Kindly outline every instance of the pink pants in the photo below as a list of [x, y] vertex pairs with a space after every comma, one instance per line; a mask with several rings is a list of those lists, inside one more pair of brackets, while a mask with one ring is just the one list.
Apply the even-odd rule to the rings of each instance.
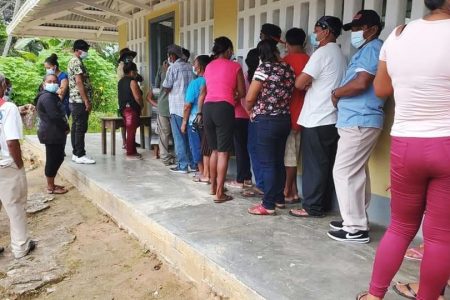
[[137, 152], [135, 142], [136, 131], [138, 126], [139, 126], [139, 116], [137, 112], [133, 109], [130, 107], [126, 107], [123, 112], [123, 118], [126, 131], [126, 154], [129, 155], [135, 155]]
[[420, 272], [420, 284], [417, 300], [436, 300], [450, 276], [450, 137], [440, 138], [403, 138], [393, 137], [391, 148], [391, 223], [378, 248], [375, 260], [370, 287], [370, 293], [375, 296], [383, 298], [394, 276], [400, 267], [407, 248], [415, 236], [424, 217], [423, 232], [425, 247]]

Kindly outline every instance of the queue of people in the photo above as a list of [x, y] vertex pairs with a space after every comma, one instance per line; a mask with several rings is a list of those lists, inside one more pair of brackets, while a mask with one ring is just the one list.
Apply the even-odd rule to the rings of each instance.
[[[306, 32], [299, 28], [291, 28], [285, 33], [286, 42], [281, 40], [281, 29], [273, 24], [263, 24], [257, 47], [249, 51], [245, 60], [247, 71], [235, 60], [233, 41], [223, 36], [215, 39], [211, 55], [198, 55], [190, 65], [188, 50], [176, 45], [168, 46], [167, 58], [157, 72], [157, 86], [162, 88], [157, 99], [150, 90], [146, 100], [158, 109], [159, 146], [163, 163], [173, 172], [184, 174], [195, 172], [194, 182], [209, 184], [213, 202], [218, 204], [233, 200], [226, 188], [242, 188], [242, 195], [261, 197], [261, 202], [247, 209], [248, 214], [270, 217], [288, 204], [301, 203], [301, 208], [289, 210], [291, 216], [301, 218], [323, 218], [333, 198], [337, 198], [342, 220], [331, 221], [327, 236], [339, 242], [368, 243], [370, 239], [367, 209], [370, 203], [371, 191], [368, 163], [383, 128], [385, 99], [394, 94], [396, 103], [391, 150], [391, 176], [392, 210], [391, 223], [378, 248], [369, 291], [357, 295], [358, 300], [382, 299], [423, 219], [424, 245], [420, 252], [422, 263], [418, 290], [408, 289], [415, 299], [438, 299], [450, 276], [450, 203], [446, 198], [450, 184], [449, 141], [450, 67], [446, 55], [450, 47], [450, 0], [423, 0], [431, 12], [424, 18], [396, 28], [384, 43], [379, 38], [383, 28], [380, 16], [373, 10], [360, 10], [349, 24], [343, 24], [338, 17], [322, 16], [315, 24], [310, 41], [315, 50], [310, 57], [305, 51]], [[76, 40], [73, 47], [74, 55], [68, 65], [68, 75], [60, 71], [56, 54], [45, 60], [46, 73], [42, 90], [37, 97], [37, 110], [41, 121], [38, 132], [39, 139], [46, 147], [46, 165], [47, 191], [58, 195], [68, 191], [55, 183], [55, 177], [64, 159], [64, 149], [69, 128], [67, 117], [72, 116], [71, 138], [73, 150], [72, 161], [82, 164], [94, 164], [94, 160], [86, 156], [84, 137], [91, 108], [91, 90], [88, 73], [83, 63], [90, 46], [83, 40]], [[119, 110], [125, 125], [126, 159], [143, 159], [136, 150], [135, 135], [140, 113], [144, 104], [137, 67], [133, 60], [136, 53], [124, 48], [118, 70], [118, 88]], [[20, 152], [18, 114], [15, 107], [4, 100], [7, 90], [6, 79], [0, 75], [0, 143], [1, 147], [0, 174], [16, 178], [15, 185], [26, 184]], [[23, 213], [24, 199], [12, 199], [11, 193], [0, 187], [0, 197], [11, 219], [13, 252], [18, 258], [33, 250], [36, 244], [28, 238]], [[356, 50], [348, 65], [337, 41], [343, 30], [351, 32], [351, 44]], [[231, 152], [236, 155], [237, 173], [235, 180], [226, 181]], [[301, 166], [303, 200], [298, 195], [297, 168]], [[284, 43], [288, 54], [282, 58], [279, 43]], [[408, 297], [402, 286], [395, 286], [395, 290], [403, 296]], [[170, 153], [169, 142], [172, 135], [176, 153]], [[416, 36], [422, 36], [425, 40], [417, 46]], [[433, 38], [437, 33], [443, 38], [437, 40]], [[421, 61], [415, 58], [428, 53]]]

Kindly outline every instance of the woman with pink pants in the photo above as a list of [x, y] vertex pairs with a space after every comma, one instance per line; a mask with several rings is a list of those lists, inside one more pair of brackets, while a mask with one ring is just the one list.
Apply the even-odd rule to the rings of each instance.
[[422, 19], [412, 21], [406, 26], [401, 26], [392, 32], [386, 41], [381, 51], [379, 68], [374, 83], [376, 95], [380, 97], [387, 97], [394, 94], [395, 102], [395, 115], [391, 135], [391, 223], [380, 244], [376, 255], [369, 292], [358, 294], [357, 299], [371, 300], [383, 298], [394, 276], [400, 267], [407, 248], [419, 229], [423, 218], [424, 254], [421, 264], [419, 289], [416, 299], [423, 300], [437, 300], [450, 275], [450, 0], [425, 0], [425, 5], [430, 9], [430, 13]]

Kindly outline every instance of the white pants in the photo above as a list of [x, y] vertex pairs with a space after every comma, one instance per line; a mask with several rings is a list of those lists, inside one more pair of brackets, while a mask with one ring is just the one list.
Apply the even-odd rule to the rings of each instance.
[[366, 211], [369, 205], [371, 196], [370, 176], [368, 166], [368, 162], [382, 129], [373, 128], [353, 127], [351, 128], [338, 128], [339, 140], [333, 174], [336, 192], [343, 221], [343, 229], [348, 232], [355, 233], [361, 230], [365, 231], [369, 230], [368, 223], [368, 219]]
[[14, 163], [10, 166], [4, 167], [0, 167], [0, 209], [3, 204], [10, 221], [11, 249], [15, 257], [19, 258], [25, 255], [29, 248], [29, 241], [27, 227], [26, 205], [27, 201], [27, 181], [24, 167], [19, 170]]

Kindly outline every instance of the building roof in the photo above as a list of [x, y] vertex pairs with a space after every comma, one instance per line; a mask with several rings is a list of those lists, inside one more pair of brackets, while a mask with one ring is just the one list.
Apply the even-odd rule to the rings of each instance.
[[132, 19], [134, 14], [138, 13], [144, 10], [150, 11], [155, 4], [168, 1], [152, 0], [39, 0], [27, 0], [22, 6], [7, 28], [7, 33], [15, 36], [26, 37], [51, 37], [71, 39], [76, 39], [81, 38], [90, 41], [116, 42], [118, 39], [118, 31], [117, 26], [120, 21], [128, 21]]

